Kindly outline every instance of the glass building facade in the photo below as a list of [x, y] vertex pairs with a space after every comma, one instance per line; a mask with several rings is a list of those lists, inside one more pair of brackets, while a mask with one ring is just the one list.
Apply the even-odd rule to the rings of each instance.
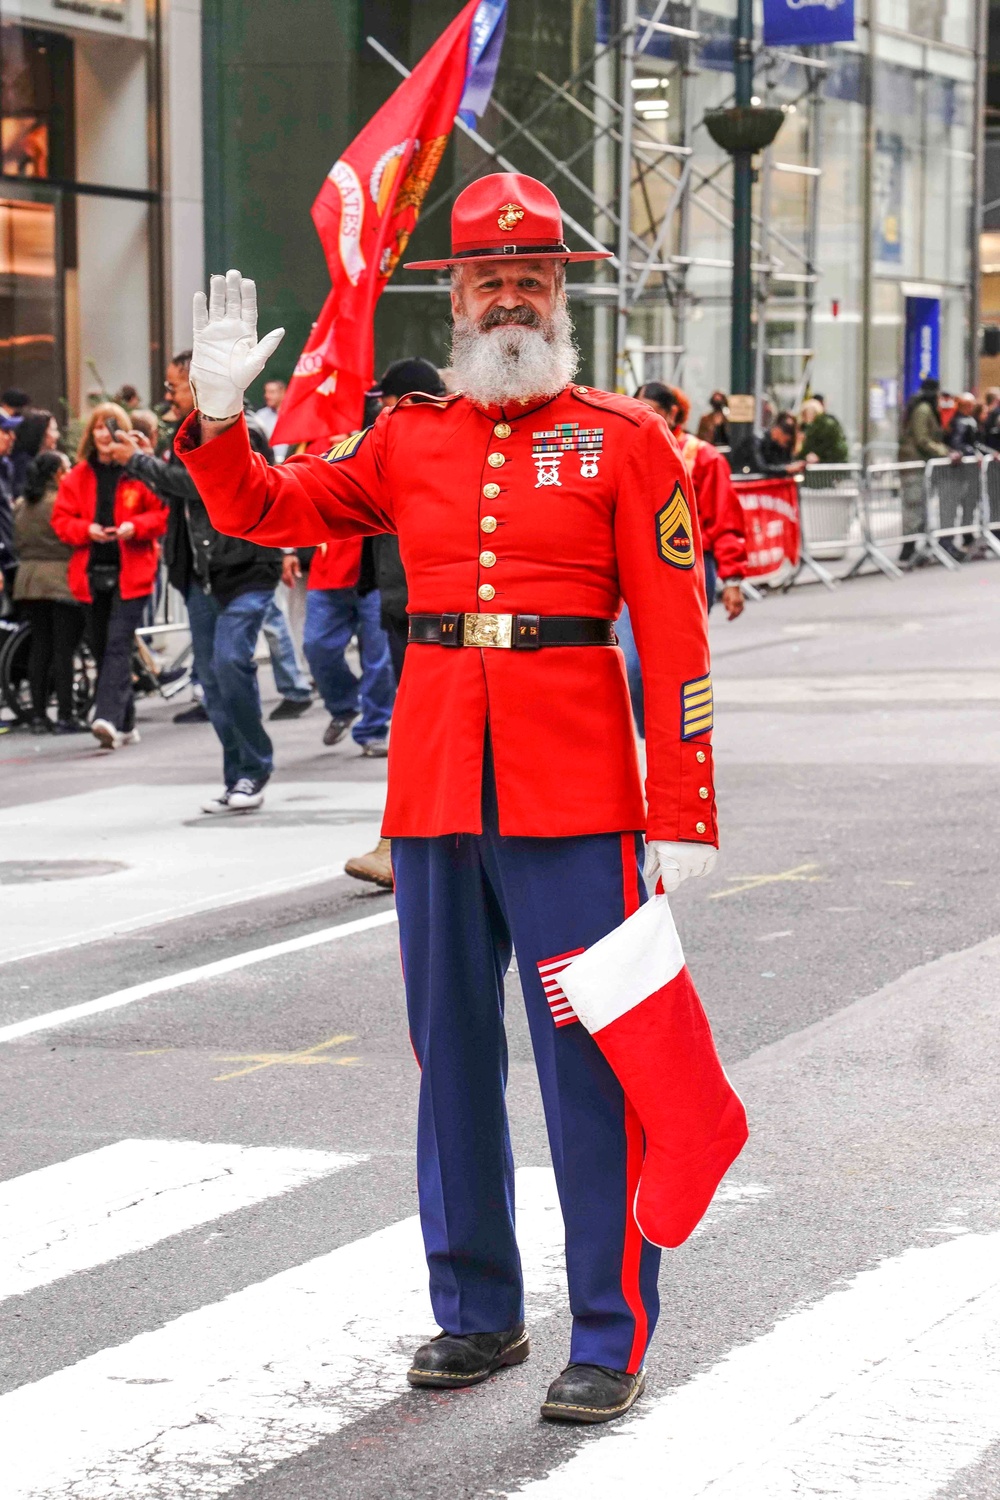
[[2, 180], [0, 184], [0, 386], [26, 389], [35, 404], [52, 410], [62, 422], [84, 410], [96, 393], [132, 383], [147, 397], [158, 385], [163, 338], [163, 263], [158, 3], [141, 0], [2, 0], [0, 7], [0, 129], [2, 133]]
[[[94, 392], [129, 382], [155, 396], [164, 356], [190, 342], [190, 293], [210, 270], [237, 264], [259, 280], [262, 322], [289, 330], [276, 362], [290, 368], [326, 295], [329, 280], [308, 210], [330, 165], [396, 85], [399, 75], [365, 43], [369, 35], [411, 67], [459, 9], [453, 0], [12, 0], [0, 0], [0, 385], [20, 385], [53, 410], [78, 415]], [[757, 161], [754, 260], [758, 392], [779, 407], [819, 389], [843, 421], [856, 452], [892, 453], [908, 385], [922, 360], [953, 391], [975, 380], [985, 0], [856, 0], [856, 41], [813, 50], [756, 48], [755, 95], [785, 112], [775, 145]], [[629, 207], [628, 319], [616, 319], [617, 277], [613, 267], [575, 267], [569, 280], [585, 379], [631, 390], [641, 378], [667, 378], [687, 388], [696, 416], [715, 387], [729, 390], [733, 169], [704, 126], [705, 111], [731, 103], [734, 0], [639, 0], [639, 16], [659, 18], [660, 31], [638, 34], [634, 87], [623, 101], [622, 56], [615, 44], [629, 0], [512, 0], [495, 96], [479, 130], [516, 168], [549, 180], [574, 223], [567, 236], [579, 246], [582, 231], [617, 249], [623, 198], [620, 143], [627, 111], [635, 140]], [[412, 353], [447, 362], [448, 307], [444, 278], [398, 273], [377, 312], [379, 362]], [[415, 258], [447, 249], [449, 203], [467, 178], [497, 168], [490, 154], [456, 131], [410, 246]]]

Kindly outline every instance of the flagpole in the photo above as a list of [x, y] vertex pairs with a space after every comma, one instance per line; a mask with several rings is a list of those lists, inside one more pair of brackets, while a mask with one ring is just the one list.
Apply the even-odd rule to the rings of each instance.
[[[469, 139], [494, 160], [505, 171], [514, 173], [518, 171], [517, 167], [497, 150], [474, 129], [466, 124], [458, 114], [453, 122]], [[606, 252], [607, 246], [563, 210], [563, 221], [572, 228], [591, 249]], [[371, 48], [405, 78], [410, 76], [410, 71], [375, 38], [369, 35], [366, 39]], [[613, 257], [607, 262], [611, 267], [617, 268], [618, 260]]]

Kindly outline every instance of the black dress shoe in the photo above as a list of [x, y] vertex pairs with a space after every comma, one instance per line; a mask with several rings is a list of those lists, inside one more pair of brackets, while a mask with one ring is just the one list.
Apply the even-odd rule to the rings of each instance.
[[173, 722], [179, 724], [186, 724], [208, 722], [209, 716], [207, 711], [202, 703], [196, 702], [192, 706], [173, 715]]
[[485, 1380], [499, 1369], [519, 1364], [526, 1360], [530, 1351], [529, 1338], [522, 1323], [503, 1333], [482, 1333], [466, 1335], [440, 1334], [417, 1350], [407, 1377], [410, 1384], [419, 1387], [458, 1388], [475, 1384]]
[[633, 1374], [606, 1367], [583, 1363], [572, 1363], [551, 1384], [541, 1410], [542, 1416], [550, 1420], [590, 1424], [607, 1422], [615, 1419], [627, 1412], [643, 1392], [645, 1385], [644, 1370]]
[[268, 715], [269, 721], [277, 721], [297, 718], [310, 709], [313, 703], [312, 697], [305, 700], [296, 700], [284, 698]]

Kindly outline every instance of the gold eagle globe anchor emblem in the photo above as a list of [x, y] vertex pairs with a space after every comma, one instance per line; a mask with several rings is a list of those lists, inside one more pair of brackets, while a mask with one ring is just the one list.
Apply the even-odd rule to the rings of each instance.
[[499, 229], [504, 232], [512, 232], [524, 217], [526, 211], [521, 207], [513, 203], [509, 203], [501, 208], [497, 220]]

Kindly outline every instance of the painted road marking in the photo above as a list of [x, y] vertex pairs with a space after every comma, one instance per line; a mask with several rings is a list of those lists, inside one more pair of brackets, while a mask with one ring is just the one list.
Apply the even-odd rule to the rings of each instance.
[[[195, 912], [216, 909], [342, 877], [345, 859], [378, 835], [385, 783], [279, 782], [269, 784], [265, 809], [249, 818], [197, 820], [197, 827], [188, 826], [206, 796], [206, 786], [127, 784], [0, 809], [0, 841], [7, 859], [29, 859], [42, 850], [50, 860], [116, 861], [126, 867], [116, 873], [73, 880], [71, 896], [62, 882], [4, 886], [4, 922], [0, 931], [0, 962], [7, 962], [141, 929]], [[288, 838], [287, 817], [309, 818]], [[312, 798], [306, 810], [297, 805], [303, 795]]]
[[214, 1081], [227, 1081], [261, 1071], [274, 1066], [291, 1065], [314, 1065], [321, 1064], [352, 1065], [359, 1061], [358, 1057], [340, 1055], [336, 1057], [325, 1055], [327, 1050], [357, 1039], [353, 1034], [342, 1034], [330, 1038], [311, 1047], [283, 1053], [263, 1053], [220, 1057], [216, 1061], [231, 1062], [244, 1062], [250, 1065], [236, 1071], [218, 1075]]
[[194, 968], [141, 983], [107, 995], [0, 1027], [0, 1043], [9, 1042], [103, 1012], [117, 1009], [143, 999], [231, 973], [243, 968], [291, 953], [297, 952], [396, 922], [395, 910], [387, 910], [261, 948], [241, 953]]
[[825, 876], [809, 873], [820, 868], [816, 863], [807, 863], [783, 872], [771, 874], [735, 876], [726, 877], [734, 887], [728, 890], [712, 892], [707, 899], [719, 899], [738, 894], [770, 884], [784, 882], [816, 882], [826, 880]]
[[913, 1249], [855, 1277], [848, 1287], [779, 1322], [773, 1330], [665, 1396], [622, 1428], [584, 1446], [560, 1469], [511, 1493], [534, 1500], [606, 1500], [606, 1496], [648, 1490], [651, 1475], [673, 1500], [782, 1500], [819, 1495], [858, 1500], [931, 1500], [955, 1473], [977, 1460], [1000, 1435], [1000, 1233], [970, 1234], [930, 1248]]
[[[232, 1295], [1, 1397], [3, 1500], [106, 1500], [111, 1493], [139, 1500], [174, 1500], [221, 1495], [404, 1394], [408, 1355], [434, 1328], [427, 1292], [427, 1273], [418, 1221], [414, 1216]], [[564, 1304], [563, 1229], [551, 1170], [538, 1168], [517, 1173], [518, 1229], [530, 1315], [537, 1321]]]
[[166, 1238], [363, 1161], [368, 1157], [305, 1150], [180, 1141], [128, 1139], [0, 1183], [0, 1299], [29, 1292], [56, 1280], [149, 1247]]

